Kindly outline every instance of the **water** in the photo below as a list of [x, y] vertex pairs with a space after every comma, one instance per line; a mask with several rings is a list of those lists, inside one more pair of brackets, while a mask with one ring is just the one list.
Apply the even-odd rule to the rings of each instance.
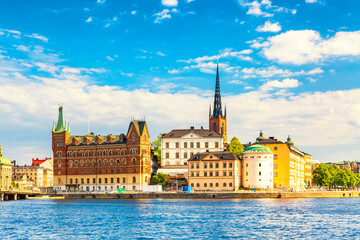
[[360, 198], [337, 198], [332, 199], [289, 199], [231, 200], [27, 200], [0, 202], [0, 239], [134, 239], [167, 239], [171, 238], [186, 239], [237, 239], [241, 238], [270, 239], [360, 239], [359, 229], [360, 225], [359, 210]]

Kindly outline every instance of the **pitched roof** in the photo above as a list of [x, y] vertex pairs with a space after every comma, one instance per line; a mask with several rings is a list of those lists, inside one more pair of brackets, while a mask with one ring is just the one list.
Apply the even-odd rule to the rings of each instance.
[[162, 138], [179, 138], [184, 136], [190, 133], [193, 133], [205, 138], [208, 138], [221, 137], [221, 135], [212, 130], [208, 129], [175, 129], [170, 132], [162, 136]]
[[258, 141], [255, 143], [262, 144], [285, 144], [285, 143], [276, 139], [272, 137], [270, 137], [270, 138]]
[[[224, 160], [240, 160], [236, 154], [226, 151], [217, 151], [215, 152], [204, 152], [193, 155], [188, 161], [198, 161], [203, 159], [210, 155], [213, 155], [218, 158]], [[216, 159], [215, 159], [213, 160], [218, 160]]]
[[140, 136], [142, 135], [146, 126], [146, 121], [142, 121], [134, 120], [131, 122], [130, 121], [129, 127], [127, 133], [128, 135], [132, 125], [134, 125], [135, 128], [139, 135]]

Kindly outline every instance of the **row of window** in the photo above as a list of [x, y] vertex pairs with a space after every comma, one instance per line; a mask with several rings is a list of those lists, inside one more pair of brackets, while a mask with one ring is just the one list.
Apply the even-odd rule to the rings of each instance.
[[[96, 160], [91, 160], [93, 161], [87, 160], [83, 160], [77, 161], [79, 160], [71, 161], [73, 160], [68, 161], [68, 166], [69, 168], [76, 167], [100, 167], [105, 166], [103, 167], [111, 166], [115, 166], [126, 165], [127, 161], [124, 157], [121, 162], [120, 159], [116, 159], [115, 161], [112, 159], [109, 160], [109, 161], [105, 159], [104, 161], [100, 160], [97, 161], [97, 165], [96, 162]], [[131, 163], [132, 161], [132, 165], [136, 165], [136, 161], [138, 161], [134, 158], [132, 158]], [[60, 169], [61, 165], [61, 160], [58, 160], [57, 163], [57, 164]], [[149, 164], [148, 163], [147, 159], [145, 159], [143, 163], [145, 165]]]
[[[102, 156], [108, 156], [121, 155], [125, 155], [127, 154], [127, 150], [126, 149], [116, 150], [111, 149], [109, 150], [100, 150], [94, 151], [96, 150], [78, 151], [68, 151], [67, 154], [68, 157], [83, 157]], [[138, 154], [138, 149], [136, 148], [131, 148], [129, 152], [130, 155], [133, 155]], [[143, 153], [141, 154], [147, 154], [148, 150], [144, 148], [141, 152]]]
[[[260, 170], [258, 175], [261, 176], [262, 174], [262, 172]], [[248, 176], [248, 172], [246, 172], [246, 176]], [[272, 172], [270, 172], [270, 177], [272, 174]]]
[[[269, 156], [265, 156], [262, 157], [261, 155], [259, 155], [256, 157], [260, 159], [261, 158], [263, 158], [265, 159]], [[250, 157], [249, 156], [245, 156], [245, 158], [252, 158], [256, 158], [254, 156], [250, 156]], [[272, 158], [272, 156], [270, 156], [269, 157], [270, 158]], [[275, 158], [275, 155], [274, 156]], [[277, 156], [277, 155], [276, 154], [276, 156]]]
[[[194, 142], [189, 142], [191, 143], [185, 142], [184, 142], [182, 147], [185, 148], [195, 148], [195, 145], [196, 147], [196, 148], [200, 148], [201, 144], [200, 142], [196, 142], [196, 145], [195, 144]], [[175, 142], [175, 148], [180, 148], [180, 144], [179, 142]], [[166, 142], [165, 144], [165, 148], [170, 148], [169, 143], [170, 142]], [[219, 142], [215, 142], [215, 148], [219, 148]], [[208, 148], [209, 146], [209, 142], [205, 142], [205, 148]]]
[[[219, 176], [219, 172], [215, 171], [217, 172], [203, 172], [203, 177], [204, 177], [211, 176], [209, 177], [215, 176], [215, 177]], [[233, 172], [231, 171], [228, 172], [224, 171], [222, 176], [233, 176]], [[195, 177], [200, 177], [200, 172], [191, 172], [190, 176], [191, 174], [191, 177], [197, 176]]]
[[[219, 163], [208, 163], [210, 164], [206, 163], [203, 163], [203, 168], [205, 169], [209, 167], [210, 168], [214, 168], [215, 165], [215, 168], [219, 168]], [[228, 168], [232, 168], [233, 166], [234, 165], [230, 162], [231, 163], [226, 164], [228, 163], [223, 163], [223, 168], [227, 168], [228, 165]], [[200, 163], [196, 163], [196, 164], [192, 163], [190, 166], [193, 170], [195, 165], [197, 170], [198, 169], [200, 168]]]
[[[216, 184], [211, 183], [210, 182], [208, 186], [208, 183], [203, 183], [203, 187], [206, 188], [209, 186], [210, 188], [215, 187], [219, 187], [219, 183], [214, 183]], [[228, 183], [223, 183], [223, 185], [221, 186], [226, 187], [228, 186], [231, 187], [234, 185], [231, 182], [230, 183], [226, 184]], [[192, 187], [197, 186], [195, 187], [200, 187], [200, 183], [192, 183], [191, 185]]]
[[[72, 178], [70, 178], [70, 184], [85, 184], [85, 180], [86, 180], [86, 184], [91, 184], [91, 181], [92, 183], [92, 184], [96, 184], [96, 178], [92, 178], [92, 181], [91, 180], [90, 178], [85, 179], [83, 178], [80, 179], [76, 178], [75, 177], [74, 182]], [[98, 184], [102, 184], [102, 183], [106, 184], [111, 183], [111, 184], [115, 183], [115, 180], [119, 185], [120, 181], [120, 178], [104, 178], [102, 181], [102, 178], [98, 178]], [[136, 178], [135, 175], [132, 179], [132, 183], [136, 183]], [[126, 183], [126, 179], [124, 176], [122, 179], [122, 183], [124, 184]], [[147, 182], [147, 176], [145, 176], [145, 182]]]
[[[247, 162], [245, 166], [247, 167], [245, 168], [249, 167], [249, 165]], [[258, 166], [261, 167], [262, 167], [262, 163], [259, 163]], [[277, 164], [275, 164], [274, 167], [275, 169], [275, 165], [277, 169]], [[272, 165], [270, 162], [270, 167], [272, 167]]]
[[[69, 170], [68, 169], [67, 174], [72, 175], [81, 175], [88, 174], [86, 175], [93, 174], [110, 174], [129, 173], [136, 173], [141, 171], [143, 173], [147, 173], [148, 169], [148, 168], [144, 167], [143, 170], [139, 169], [122, 169], [120, 172], [120, 169], [116, 169], [116, 170], [112, 169], [108, 169], [88, 170], [84, 171], [84, 170]], [[57, 175], [65, 174], [65, 171], [57, 171]]]

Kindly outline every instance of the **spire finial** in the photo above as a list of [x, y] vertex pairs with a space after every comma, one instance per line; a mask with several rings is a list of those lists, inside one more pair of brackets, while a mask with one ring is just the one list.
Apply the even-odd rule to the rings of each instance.
[[217, 118], [220, 114], [221, 117], [223, 117], [222, 110], [221, 98], [220, 89], [219, 69], [219, 65], [217, 61], [217, 65], [216, 82], [215, 92], [214, 101], [213, 118]]

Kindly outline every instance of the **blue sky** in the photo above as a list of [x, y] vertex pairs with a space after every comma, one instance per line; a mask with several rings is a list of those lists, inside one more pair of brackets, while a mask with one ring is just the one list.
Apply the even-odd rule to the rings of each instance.
[[208, 106], [213, 100], [216, 62], [219, 58], [222, 97], [227, 106], [229, 118], [228, 134], [239, 138], [241, 142], [254, 141], [261, 129], [268, 135], [284, 141], [289, 133], [297, 145], [319, 161], [359, 160], [360, 96], [359, 82], [360, 30], [359, 24], [360, 3], [352, 0], [294, 0], [290, 1], [250, 0], [205, 1], [197, 0], [159, 0], [137, 1], [133, 0], [51, 1], [13, 1], [1, 2], [0, 18], [0, 141], [5, 156], [23, 163], [29, 162], [31, 158], [51, 156], [50, 130], [53, 121], [57, 119], [57, 106], [63, 102], [65, 117], [70, 121], [73, 134], [86, 134], [89, 128], [97, 134], [118, 134], [126, 131], [131, 117], [140, 118], [146, 117], [153, 140], [159, 133], [169, 131], [174, 128], [186, 128], [195, 123], [196, 127], [208, 125]]

